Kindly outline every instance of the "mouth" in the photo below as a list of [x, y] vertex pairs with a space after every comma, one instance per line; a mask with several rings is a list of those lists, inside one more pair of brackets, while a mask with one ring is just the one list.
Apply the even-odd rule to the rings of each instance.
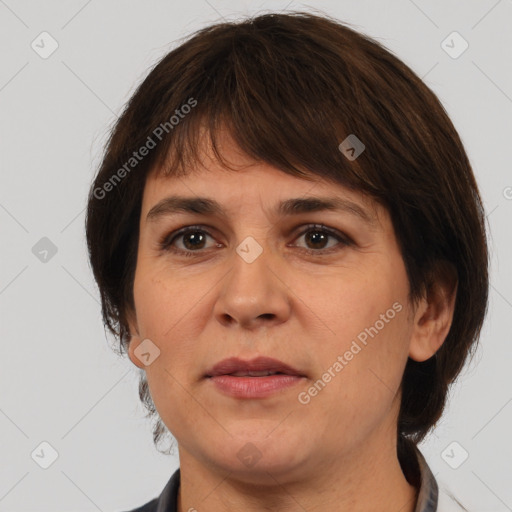
[[304, 381], [306, 375], [292, 367], [280, 361], [264, 357], [260, 357], [247, 362], [237, 358], [230, 358], [222, 361], [209, 370], [205, 376], [214, 385], [215, 389], [228, 396], [240, 399], [261, 399], [290, 388]]
[[205, 377], [210, 378], [225, 375], [229, 375], [235, 377], [267, 377], [273, 375], [284, 375], [300, 377], [307, 377], [302, 372], [278, 360], [262, 356], [257, 358], [247, 361], [234, 357], [222, 360], [207, 371]]
[[228, 375], [236, 377], [264, 377], [274, 375], [288, 375], [286, 374], [281, 372], [267, 371], [238, 371], [238, 372], [227, 374], [225, 375]]

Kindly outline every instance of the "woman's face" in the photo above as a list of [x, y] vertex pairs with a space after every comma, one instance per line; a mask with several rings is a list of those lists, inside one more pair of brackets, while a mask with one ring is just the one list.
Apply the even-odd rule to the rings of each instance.
[[[345, 457], [365, 449], [375, 452], [382, 443], [394, 443], [399, 406], [399, 387], [414, 335], [414, 315], [408, 300], [408, 282], [405, 267], [387, 211], [361, 194], [317, 179], [313, 182], [290, 176], [268, 165], [254, 162], [239, 152], [227, 139], [222, 152], [229, 161], [244, 167], [234, 173], [223, 169], [213, 159], [186, 177], [176, 178], [149, 176], [144, 190], [134, 291], [136, 317], [131, 324], [133, 337], [129, 351], [132, 362], [146, 371], [151, 396], [164, 423], [178, 441], [181, 459], [235, 473], [250, 482], [260, 482], [266, 471], [278, 474], [299, 474], [331, 468]], [[232, 356], [246, 361], [262, 356], [273, 358], [297, 370], [297, 377], [207, 377], [214, 365]], [[211, 213], [177, 210], [161, 202], [172, 196], [215, 201], [221, 210]], [[336, 200], [338, 209], [316, 209], [303, 200]], [[279, 212], [279, 206], [297, 201], [295, 207]], [[277, 388], [270, 393], [259, 379]], [[175, 235], [181, 229], [192, 226], [188, 234]], [[166, 250], [160, 247], [162, 240], [168, 242]]]

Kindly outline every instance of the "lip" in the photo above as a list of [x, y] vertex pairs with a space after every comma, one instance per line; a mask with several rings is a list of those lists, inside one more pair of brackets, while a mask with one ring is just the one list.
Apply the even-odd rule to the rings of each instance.
[[[263, 371], [278, 372], [289, 376], [306, 377], [303, 373], [287, 364], [272, 358], [262, 356], [246, 361], [236, 357], [227, 358], [214, 365], [211, 369], [207, 371], [205, 377], [215, 377], [232, 374], [238, 372]], [[264, 377], [251, 377], [254, 378], [266, 378]]]
[[[264, 398], [303, 382], [306, 377], [302, 372], [278, 360], [262, 356], [248, 361], [234, 357], [223, 360], [212, 367], [205, 376], [208, 380], [214, 384], [216, 389], [227, 396], [243, 399], [249, 399]], [[262, 371], [279, 372], [279, 374], [264, 376], [235, 376], [230, 374], [238, 372], [250, 372], [253, 371]]]
[[230, 375], [220, 375], [209, 378], [208, 380], [213, 383], [216, 389], [222, 393], [228, 396], [240, 399], [258, 399], [265, 398], [278, 392], [297, 385], [303, 381], [304, 377], [293, 375], [277, 374], [279, 375], [273, 375], [261, 377], [238, 377]]

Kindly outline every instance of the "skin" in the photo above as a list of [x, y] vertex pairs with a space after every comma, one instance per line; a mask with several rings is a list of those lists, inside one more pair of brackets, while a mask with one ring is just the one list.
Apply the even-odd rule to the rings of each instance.
[[[406, 481], [396, 454], [396, 429], [400, 400], [400, 382], [408, 357], [424, 362], [441, 347], [452, 321], [456, 285], [453, 281], [439, 282], [416, 306], [408, 302], [409, 282], [388, 211], [364, 195], [316, 178], [314, 182], [298, 178], [241, 154], [228, 134], [222, 135], [221, 153], [238, 171], [225, 170], [207, 147], [202, 165], [183, 178], [149, 175], [144, 190], [134, 291], [135, 311], [130, 317], [131, 341], [128, 353], [133, 364], [145, 369], [150, 392], [161, 418], [178, 442], [181, 472], [178, 511], [343, 511], [414, 512], [418, 491]], [[274, 357], [300, 370], [308, 376], [298, 384], [264, 399], [238, 399], [221, 394], [204, 375], [213, 364], [233, 355], [247, 360], [259, 355]], [[373, 227], [347, 212], [320, 211], [282, 218], [273, 214], [275, 205], [283, 199], [334, 195], [357, 203], [376, 219]], [[298, 402], [298, 394], [309, 389], [350, 347], [357, 335], [372, 325], [397, 302], [403, 307], [307, 405]], [[146, 222], [146, 214], [156, 203], [172, 194], [215, 198], [226, 209], [226, 217], [177, 214]], [[186, 235], [173, 241], [176, 248], [197, 251], [191, 258], [158, 249], [158, 240], [184, 227], [200, 224], [209, 233], [197, 249]], [[318, 235], [316, 228], [303, 234], [311, 223], [321, 224], [353, 239], [353, 245], [346, 245], [332, 237], [312, 243], [306, 235]], [[264, 249], [256, 260], [249, 264], [234, 250], [249, 235]], [[146, 337], [160, 349], [160, 355], [146, 367], [134, 353]], [[236, 455], [248, 442], [255, 446], [262, 458], [249, 468]], [[321, 256], [321, 251], [334, 247], [335, 251]], [[307, 255], [304, 248], [318, 252]]]

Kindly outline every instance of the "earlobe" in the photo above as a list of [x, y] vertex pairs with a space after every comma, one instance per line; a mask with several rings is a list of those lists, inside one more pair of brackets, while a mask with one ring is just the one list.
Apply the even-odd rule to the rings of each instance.
[[422, 362], [435, 355], [444, 342], [449, 332], [453, 318], [458, 285], [455, 268], [446, 262], [438, 265], [436, 279], [429, 287], [425, 295], [420, 301], [415, 313], [409, 351], [409, 357], [417, 362]]
[[128, 349], [128, 354], [129, 358], [133, 364], [139, 368], [144, 368], [145, 366], [139, 358], [135, 355], [135, 351], [142, 341], [140, 337], [137, 335], [135, 335], [131, 338]]

